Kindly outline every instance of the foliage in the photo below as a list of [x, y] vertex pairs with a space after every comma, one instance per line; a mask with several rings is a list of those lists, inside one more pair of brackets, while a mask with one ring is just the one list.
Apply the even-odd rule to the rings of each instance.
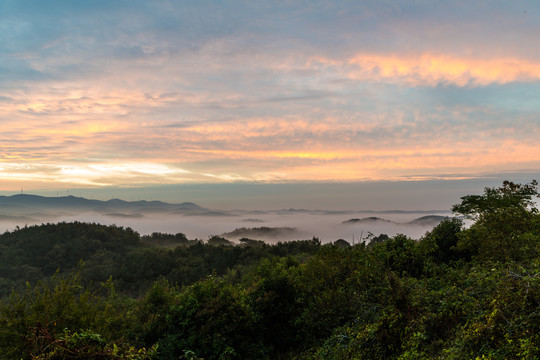
[[[52, 275], [57, 271], [61, 273], [66, 272], [77, 271], [80, 260], [89, 260], [91, 264], [97, 267], [105, 266], [111, 262], [115, 263], [130, 250], [140, 245], [139, 235], [129, 228], [77, 222], [71, 223], [62, 222], [57, 224], [48, 224], [27, 227], [0, 235], [0, 278], [12, 286], [5, 287], [0, 295], [8, 295], [11, 287], [22, 289], [26, 281], [34, 283], [38, 280], [42, 280]], [[111, 274], [103, 274], [99, 281], [105, 281]]]
[[301, 308], [299, 304], [299, 290], [297, 285], [291, 277], [291, 273], [300, 264], [291, 256], [284, 258], [263, 259], [257, 270], [257, 276], [251, 285], [247, 295], [251, 306], [258, 322], [257, 326], [263, 340], [265, 348], [273, 355], [284, 353], [300, 341], [296, 336], [300, 329], [295, 320]]
[[106, 335], [114, 340], [121, 339], [126, 331], [130, 326], [131, 319], [125, 313], [125, 309], [132, 306], [131, 301], [123, 299], [117, 296], [111, 283], [105, 283], [106, 293], [83, 286], [78, 274], [73, 274], [63, 279], [57, 274], [46, 282], [40, 282], [34, 287], [29, 286], [21, 293], [13, 292], [10, 297], [4, 300], [0, 307], [0, 346], [3, 358], [9, 359], [41, 354], [59, 341], [61, 335], [65, 333], [64, 329], [90, 329]]
[[212, 235], [214, 236], [210, 236], [207, 242], [207, 244], [216, 246], [220, 246], [233, 245], [233, 243], [227, 239], [223, 237], [216, 235]]
[[145, 235], [141, 237], [141, 242], [142, 242], [151, 246], [163, 246], [167, 247], [186, 246], [190, 245], [198, 241], [196, 240], [189, 240], [184, 233], [171, 234], [158, 232], [155, 232], [150, 235]]
[[[446, 219], [417, 241], [403, 235], [374, 237], [368, 245], [322, 244], [316, 239], [270, 245], [247, 239], [239, 245], [225, 245], [221, 238], [211, 245], [182, 236], [154, 233], [142, 241], [138, 234], [126, 229], [81, 223], [50, 225], [27, 228], [0, 236], [0, 255], [7, 263], [1, 265], [3, 284], [16, 284], [15, 289], [0, 305], [0, 358], [9, 359], [404, 359], [540, 359], [540, 220], [531, 198], [537, 194], [536, 182], [522, 185], [505, 182], [501, 188], [486, 189], [484, 195], [466, 196], [453, 210], [475, 221], [466, 229], [460, 219]], [[50, 269], [42, 264], [47, 258], [30, 259], [29, 245], [36, 245], [63, 265], [52, 277], [43, 278]], [[74, 260], [59, 256], [63, 245], [72, 241], [73, 252], [86, 261], [85, 266], [73, 265]], [[27, 274], [36, 282], [23, 284], [16, 281], [17, 274]], [[84, 247], [91, 242], [96, 248]]]
[[539, 196], [536, 181], [523, 185], [504, 180], [502, 188], [485, 188], [484, 195], [469, 195], [462, 198], [462, 202], [454, 206], [452, 210], [456, 213], [464, 215], [476, 222], [468, 230], [463, 232], [458, 243], [458, 249], [466, 251], [485, 259], [508, 259], [519, 260], [531, 256], [537, 256], [535, 243], [540, 233], [540, 217], [532, 199]]
[[[116, 282], [116, 290], [135, 297], [142, 296], [152, 285], [155, 280], [164, 279], [181, 286], [191, 284], [212, 274], [224, 275], [235, 267], [239, 272], [244, 267], [254, 265], [263, 258], [274, 256], [298, 255], [304, 253], [315, 253], [321, 244], [317, 239], [311, 240], [280, 243], [271, 246], [258, 241], [244, 241], [242, 246], [222, 246], [233, 244], [220, 236], [212, 236], [206, 244], [196, 240], [187, 240], [184, 234], [179, 233], [174, 235], [156, 232], [142, 237], [129, 228], [76, 222], [27, 227], [0, 235], [0, 296], [7, 296], [12, 289], [23, 290], [26, 283], [35, 284], [46, 279], [57, 271], [61, 274], [79, 271], [83, 283], [98, 284], [105, 281], [112, 276]], [[79, 264], [82, 260], [85, 265], [79, 270]]]
[[252, 310], [247, 304], [244, 294], [231, 285], [215, 277], [209, 277], [208, 279], [198, 282], [179, 294], [176, 304], [172, 305], [168, 310], [166, 318], [166, 326], [162, 338], [158, 341], [161, 357], [171, 359], [176, 359], [188, 350], [204, 358], [215, 359], [259, 359], [264, 358], [264, 350], [262, 346], [261, 339], [257, 336], [255, 316]]
[[136, 349], [122, 343], [119, 347], [116, 343], [110, 344], [100, 335], [91, 331], [86, 331], [72, 332], [66, 329], [63, 334], [53, 341], [52, 337], [41, 353], [32, 358], [36, 360], [58, 360], [62, 359], [77, 360], [97, 359], [104, 360], [118, 360], [122, 359], [129, 360], [149, 360], [157, 358], [157, 345], [148, 350], [144, 348], [140, 349]]
[[421, 243], [425, 244], [434, 248], [432, 256], [436, 262], [442, 263], [446, 263], [453, 260], [457, 260], [461, 258], [467, 258], [468, 254], [464, 251], [460, 252], [457, 250], [457, 246], [459, 239], [458, 235], [463, 231], [463, 220], [456, 218], [444, 220], [436, 226], [421, 239]]
[[527, 212], [536, 214], [537, 210], [534, 206], [534, 202], [531, 198], [539, 196], [537, 188], [538, 184], [534, 179], [531, 183], [523, 185], [514, 183], [510, 181], [504, 181], [502, 187], [496, 188], [484, 188], [484, 195], [468, 195], [461, 198], [463, 202], [453, 206], [452, 210], [457, 213], [465, 215], [476, 222], [483, 220], [492, 215], [503, 213], [511, 213], [515, 211], [520, 213], [525, 216]]

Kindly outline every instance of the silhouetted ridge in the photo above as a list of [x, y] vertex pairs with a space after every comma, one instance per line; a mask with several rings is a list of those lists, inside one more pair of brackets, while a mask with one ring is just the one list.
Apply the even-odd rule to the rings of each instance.
[[390, 223], [391, 221], [389, 220], [377, 217], [364, 217], [366, 218], [358, 219], [360, 218], [355, 218], [344, 221], [343, 222], [344, 224], [355, 223], [378, 223], [376, 222]]
[[418, 218], [417, 218], [409, 222], [409, 224], [414, 224], [424, 226], [433, 226], [437, 225], [444, 220], [448, 218], [447, 216], [433, 215], [429, 215]]
[[178, 204], [173, 204], [160, 201], [127, 201], [116, 198], [104, 201], [100, 200], [87, 199], [82, 197], [77, 197], [72, 195], [56, 197], [49, 197], [27, 194], [18, 194], [10, 196], [0, 196], [0, 206], [19, 206], [32, 207], [55, 208], [84, 208], [88, 210], [105, 210], [109, 211], [115, 208], [134, 210], [167, 211], [177, 210], [188, 211], [205, 211], [205, 209], [194, 203], [190, 202], [185, 202]]

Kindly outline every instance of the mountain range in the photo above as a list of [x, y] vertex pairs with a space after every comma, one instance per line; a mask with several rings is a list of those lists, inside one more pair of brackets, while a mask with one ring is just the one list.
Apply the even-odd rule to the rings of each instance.
[[48, 197], [26, 194], [19, 194], [10, 196], [0, 196], [0, 219], [8, 220], [19, 219], [39, 219], [61, 215], [68, 214], [74, 211], [81, 212], [91, 211], [105, 215], [123, 217], [140, 217], [145, 213], [159, 213], [163, 212], [167, 213], [189, 215], [208, 215], [215, 214], [216, 212], [199, 206], [191, 202], [185, 202], [178, 204], [172, 204], [160, 201], [132, 201], [130, 202], [118, 199], [113, 199], [105, 201], [73, 196]]

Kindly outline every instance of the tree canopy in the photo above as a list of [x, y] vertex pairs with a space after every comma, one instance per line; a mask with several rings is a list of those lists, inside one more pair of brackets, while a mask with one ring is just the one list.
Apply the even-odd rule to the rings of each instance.
[[485, 188], [483, 195], [470, 195], [463, 197], [461, 203], [453, 206], [452, 210], [457, 214], [461, 214], [474, 221], [473, 225], [461, 234], [458, 246], [461, 250], [469, 251], [474, 255], [492, 259], [505, 258], [517, 260], [531, 255], [535, 250], [536, 235], [540, 228], [537, 208], [533, 199], [538, 196], [537, 181], [533, 181], [525, 185], [504, 181], [502, 186], [498, 188]]
[[461, 198], [462, 202], [452, 207], [452, 212], [464, 215], [468, 218], [475, 221], [481, 221], [492, 215], [499, 214], [510, 214], [516, 211], [523, 213], [537, 213], [538, 211], [535, 206], [534, 197], [540, 197], [538, 190], [538, 182], [534, 180], [527, 184], [517, 184], [510, 181], [504, 181], [502, 187], [494, 188], [485, 187], [483, 195], [468, 195]]
[[[506, 182], [499, 188], [486, 188], [484, 195], [467, 195], [452, 210], [474, 221], [467, 227], [461, 219], [448, 218], [416, 241], [402, 234], [374, 237], [371, 243], [348, 246], [341, 241], [324, 245], [316, 239], [270, 245], [245, 238], [241, 245], [232, 245], [218, 238], [210, 244], [176, 235], [157, 233], [141, 238], [130, 229], [78, 223], [50, 224], [22, 229], [0, 236], [1, 281], [14, 289], [0, 301], [0, 359], [110, 359], [155, 360], [184, 359], [401, 359], [540, 359], [540, 218], [532, 198], [538, 195], [536, 181], [523, 185]], [[86, 263], [76, 265], [61, 250], [65, 245]], [[47, 256], [61, 264], [52, 276], [48, 276]], [[30, 245], [41, 246], [42, 258], [32, 259]], [[16, 278], [31, 268], [34, 279]]]

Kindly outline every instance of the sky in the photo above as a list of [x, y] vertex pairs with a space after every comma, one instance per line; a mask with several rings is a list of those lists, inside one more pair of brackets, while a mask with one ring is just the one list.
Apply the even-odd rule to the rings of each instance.
[[[57, 192], [117, 194], [133, 198], [179, 199], [189, 189], [206, 189], [213, 184], [211, 195], [225, 188], [231, 196], [255, 197], [259, 191], [243, 191], [242, 183], [284, 199], [294, 199], [295, 194], [318, 198], [322, 207], [333, 192], [342, 193], [332, 206], [352, 206], [360, 200], [346, 195], [343, 186], [364, 191], [363, 200], [374, 202], [408, 188], [416, 195], [427, 188], [426, 199], [464, 183], [455, 193], [505, 178], [532, 179], [540, 175], [540, 1], [519, 1], [361, 1], [280, 1], [0, 0], [0, 194], [11, 194], [24, 188], [28, 192]], [[386, 206], [401, 207], [396, 201]]]

